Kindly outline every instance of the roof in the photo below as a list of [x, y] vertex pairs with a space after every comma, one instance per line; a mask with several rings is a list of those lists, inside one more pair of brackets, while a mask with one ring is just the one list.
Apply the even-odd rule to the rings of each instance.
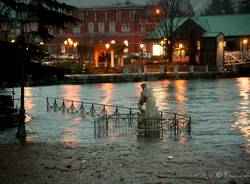
[[226, 37], [231, 36], [249, 36], [250, 34], [250, 14], [238, 14], [236, 15], [226, 15], [208, 16], [192, 17], [192, 21], [193, 20], [208, 32], [211, 33], [217, 32], [222, 32]]
[[[206, 35], [209, 37], [214, 36], [219, 33], [223, 33], [225, 37], [236, 36], [250, 36], [250, 14], [238, 14], [236, 15], [223, 15], [207, 16], [203, 16], [186, 18], [182, 18], [177, 27], [175, 30], [177, 29], [188, 20], [192, 20], [206, 31]], [[151, 35], [153, 37], [161, 37], [161, 35], [159, 35], [159, 27], [164, 23], [161, 23], [158, 27]]]
[[221, 34], [223, 33], [221, 32], [206, 32], [201, 36], [203, 37], [210, 38], [217, 37]]

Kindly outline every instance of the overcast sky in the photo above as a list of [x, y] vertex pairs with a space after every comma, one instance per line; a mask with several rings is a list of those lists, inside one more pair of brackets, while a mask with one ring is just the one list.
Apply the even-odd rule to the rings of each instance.
[[[119, 2], [122, 3], [126, 1], [124, 0], [57, 0], [60, 2], [64, 2], [68, 4], [73, 5], [79, 8], [89, 7], [104, 6], [109, 6], [115, 4]], [[199, 14], [199, 13], [203, 11], [203, 9], [207, 7], [211, 0], [190, 0], [191, 3], [195, 12]], [[130, 0], [132, 3], [137, 4], [147, 4], [145, 3], [152, 1], [150, 0]], [[232, 2], [236, 2], [240, 0], [231, 0]]]
[[[126, 0], [59, 0], [60, 2], [64, 2], [68, 4], [73, 5], [80, 8], [83, 7], [100, 6], [108, 6], [114, 4], [118, 2], [123, 2]], [[191, 4], [193, 5], [194, 10], [199, 12], [205, 6], [209, 3], [209, 0], [191, 0]], [[150, 0], [130, 0], [135, 4], [145, 4]]]

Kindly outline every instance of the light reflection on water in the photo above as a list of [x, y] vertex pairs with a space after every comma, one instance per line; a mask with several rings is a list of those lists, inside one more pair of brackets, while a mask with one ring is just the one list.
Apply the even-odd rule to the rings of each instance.
[[234, 128], [238, 128], [243, 136], [245, 137], [246, 141], [246, 152], [250, 153], [250, 107], [249, 109], [250, 104], [249, 99], [250, 101], [250, 79], [248, 78], [239, 78], [241, 79], [237, 79], [237, 85], [239, 89], [239, 96], [240, 100], [239, 105], [239, 110], [240, 111], [236, 112], [236, 120], [234, 124], [232, 125]]
[[[250, 88], [250, 78], [240, 78], [236, 79], [198, 80], [193, 80], [189, 81], [183, 80], [169, 81], [171, 80], [148, 82], [152, 88], [159, 108], [161, 110], [170, 110], [174, 112], [185, 113], [191, 114], [194, 121], [191, 141], [193, 144], [202, 145], [206, 144], [217, 145], [229, 144], [234, 141], [240, 144], [245, 143], [246, 151], [250, 154], [250, 104], [249, 100]], [[94, 141], [93, 121], [85, 119], [87, 117], [82, 117], [50, 112], [46, 113], [46, 97], [62, 97], [78, 101], [83, 100], [97, 103], [110, 104], [132, 107], [137, 107], [138, 100], [141, 92], [140, 82], [136, 83], [115, 83], [95, 84], [50, 86], [25, 88], [25, 107], [28, 114], [32, 115], [33, 119], [31, 123], [27, 124], [28, 141], [34, 142], [38, 141], [47, 142], [57, 142], [76, 145], [81, 143]], [[1, 133], [0, 134], [0, 142], [8, 142], [10, 138], [9, 134], [15, 134], [15, 128]], [[122, 139], [118, 132], [113, 132], [110, 139], [114, 140], [118, 139]], [[179, 144], [189, 144], [186, 136], [179, 138]], [[16, 96], [20, 95], [19, 89], [16, 89]]]

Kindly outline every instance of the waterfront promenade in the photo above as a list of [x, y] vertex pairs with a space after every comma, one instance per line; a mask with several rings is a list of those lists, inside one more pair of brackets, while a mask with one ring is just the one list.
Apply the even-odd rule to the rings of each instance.
[[182, 79], [205, 79], [224, 78], [228, 78], [244, 76], [234, 72], [177, 72], [179, 73], [171, 72], [164, 73], [156, 72], [150, 72], [148, 73], [134, 73], [126, 74], [122, 73], [118, 74], [113, 73], [107, 74], [77, 74], [65, 75], [65, 79], [64, 83], [73, 84], [95, 83], [116, 82], [114, 83], [121, 82], [129, 82], [148, 81], [164, 80], [169, 79], [175, 80]]

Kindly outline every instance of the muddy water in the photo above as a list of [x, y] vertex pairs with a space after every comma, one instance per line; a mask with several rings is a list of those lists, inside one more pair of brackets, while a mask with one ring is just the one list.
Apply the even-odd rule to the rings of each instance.
[[[87, 147], [90, 153], [90, 158], [95, 157], [102, 158], [103, 162], [107, 159], [117, 161], [117, 164], [123, 163], [129, 167], [135, 167], [139, 170], [150, 167], [153, 173], [162, 167], [166, 165], [175, 169], [174, 174], [168, 173], [163, 176], [153, 176], [159, 179], [171, 176], [173, 180], [174, 175], [185, 178], [188, 175], [192, 176], [191, 181], [198, 177], [206, 180], [210, 177], [222, 178], [227, 176], [236, 180], [241, 179], [245, 180], [250, 178], [249, 168], [250, 158], [250, 78], [237, 78], [235, 79], [197, 80], [178, 80], [174, 81], [170, 80], [150, 82], [149, 83], [153, 90], [159, 109], [164, 110], [187, 114], [191, 115], [194, 122], [192, 126], [192, 133], [191, 137], [184, 135], [175, 140], [169, 135], [162, 140], [158, 139], [139, 139], [133, 134], [123, 135], [119, 134], [114, 134], [106, 138], [96, 139], [94, 136], [94, 128], [92, 120], [81, 117], [81, 116], [50, 112], [46, 112], [46, 97], [62, 97], [73, 100], [79, 101], [81, 100], [105, 104], [112, 104], [133, 107], [137, 107], [137, 103], [140, 95], [140, 83], [111, 83], [99, 84], [65, 85], [38, 87], [29, 87], [25, 88], [25, 104], [26, 112], [32, 117], [32, 121], [26, 124], [27, 136], [27, 141], [33, 143], [40, 143], [61, 144], [72, 147], [79, 148], [82, 146]], [[17, 143], [15, 136], [16, 128], [4, 131], [0, 131], [0, 143], [3, 145], [7, 143]], [[20, 94], [20, 90], [15, 89], [17, 99]], [[124, 176], [131, 176], [131, 173], [125, 171]], [[121, 153], [127, 155], [127, 158], [121, 157]], [[95, 167], [92, 172], [97, 172]], [[132, 178], [131, 181], [138, 181]]]
[[[195, 122], [193, 125], [192, 140], [192, 144], [221, 145], [229, 144], [233, 142], [243, 146], [246, 152], [250, 154], [250, 78], [239, 78], [235, 79], [201, 80], [179, 80], [173, 81], [167, 80], [163, 81], [149, 82], [154, 92], [159, 109], [188, 114], [191, 115]], [[26, 112], [33, 117], [32, 123], [27, 124], [28, 140], [33, 141], [63, 142], [68, 141], [77, 143], [93, 141], [93, 124], [88, 121], [82, 121], [82, 118], [78, 116], [64, 115], [57, 113], [46, 113], [46, 97], [63, 97], [69, 99], [78, 101], [82, 100], [87, 101], [106, 104], [112, 104], [132, 107], [136, 107], [137, 102], [140, 94], [140, 83], [107, 83], [105, 84], [64, 85], [43, 87], [35, 87], [25, 88], [25, 104]], [[15, 129], [4, 131], [0, 133], [1, 142], [6, 142], [11, 141], [10, 135]], [[20, 93], [19, 88], [15, 89], [17, 99]], [[120, 137], [117, 139], [125, 139]]]

